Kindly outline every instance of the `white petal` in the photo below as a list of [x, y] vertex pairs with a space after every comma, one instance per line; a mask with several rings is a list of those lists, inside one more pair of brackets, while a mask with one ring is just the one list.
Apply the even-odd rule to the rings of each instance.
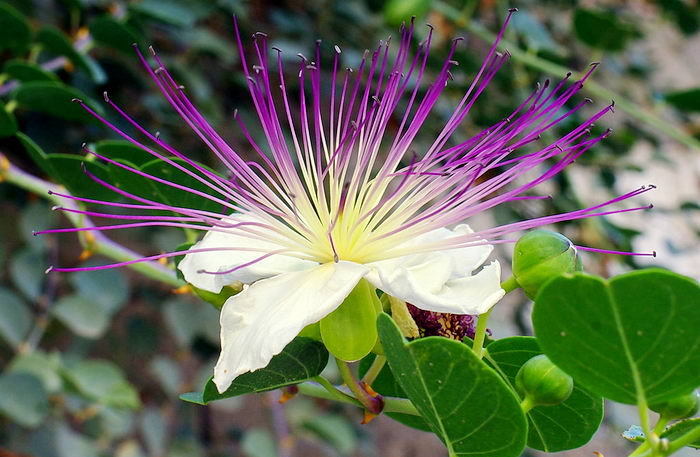
[[[265, 278], [288, 272], [304, 270], [317, 265], [317, 263], [281, 254], [273, 255], [250, 265], [227, 274], [215, 274], [200, 272], [202, 270], [213, 272], [227, 271], [235, 267], [252, 261], [270, 252], [282, 249], [279, 245], [273, 242], [261, 240], [247, 236], [243, 229], [230, 229], [232, 233], [226, 233], [218, 231], [211, 231], [206, 234], [203, 239], [194, 245], [191, 249], [214, 248], [255, 248], [255, 251], [222, 250], [187, 254], [177, 267], [182, 271], [187, 282], [199, 288], [215, 293], [219, 293], [223, 287], [239, 281], [246, 284]], [[249, 215], [234, 215], [226, 220], [233, 224], [244, 222], [257, 222], [255, 218]]]
[[214, 381], [220, 393], [225, 391], [234, 379], [241, 374], [265, 367], [273, 356], [279, 353], [305, 326], [320, 320], [338, 307], [368, 270], [366, 266], [344, 261], [320, 265], [305, 271], [288, 273], [258, 281], [226, 301], [221, 313], [221, 340], [222, 350], [214, 372]]
[[[506, 294], [500, 287], [500, 266], [497, 260], [482, 269], [479, 273], [472, 275], [473, 271], [480, 267], [494, 249], [490, 244], [472, 247], [415, 254], [368, 264], [373, 269], [366, 277], [373, 285], [391, 295], [425, 310], [461, 314], [481, 314], [487, 311]], [[439, 229], [412, 240], [407, 246], [416, 245], [471, 233], [471, 229], [465, 225], [460, 225], [453, 231], [446, 229]]]
[[431, 269], [425, 265], [417, 267], [400, 267], [391, 271], [379, 270], [378, 275], [379, 281], [372, 281], [370, 276], [367, 277], [374, 285], [389, 294], [425, 310], [437, 312], [478, 315], [486, 312], [504, 296], [505, 292], [500, 286], [500, 266], [498, 261], [494, 261], [476, 274], [450, 279], [444, 282], [440, 288], [425, 288], [424, 284], [434, 283]]

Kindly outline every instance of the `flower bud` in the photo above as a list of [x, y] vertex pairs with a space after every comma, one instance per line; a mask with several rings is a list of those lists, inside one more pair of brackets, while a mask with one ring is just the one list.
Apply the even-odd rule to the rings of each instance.
[[569, 239], [558, 233], [546, 230], [533, 230], [520, 238], [515, 245], [512, 265], [513, 275], [528, 297], [534, 299], [541, 287], [552, 278], [564, 273], [570, 273], [583, 270], [574, 245]]
[[676, 397], [672, 399], [662, 403], [651, 405], [649, 408], [658, 413], [666, 419], [671, 420], [684, 419], [692, 416], [697, 413], [700, 408], [700, 400], [698, 397], [697, 392], [694, 391], [688, 394]]
[[534, 406], [539, 405], [556, 405], [566, 400], [570, 395], [573, 389], [573, 379], [551, 362], [546, 355], [542, 354], [530, 359], [521, 367], [516, 376], [515, 384], [519, 394], [525, 398], [528, 402]]

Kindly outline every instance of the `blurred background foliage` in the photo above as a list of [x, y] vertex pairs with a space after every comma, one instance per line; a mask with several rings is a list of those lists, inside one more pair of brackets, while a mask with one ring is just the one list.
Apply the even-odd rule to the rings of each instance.
[[[271, 44], [283, 50], [290, 77], [296, 74], [299, 52], [310, 56], [318, 37], [327, 61], [337, 43], [345, 66], [357, 66], [363, 52], [395, 32], [402, 21], [417, 15], [416, 43], [427, 34], [426, 22], [436, 27], [428, 72], [439, 70], [453, 36], [468, 37], [455, 56], [460, 65], [425, 130], [437, 131], [449, 116], [510, 6], [521, 8], [504, 38], [512, 57], [477, 104], [459, 134], [464, 139], [505, 116], [545, 77], [558, 81], [566, 71], [585, 72], [590, 61], [603, 62], [583, 92], [595, 100], [587, 114], [615, 99], [618, 111], [596, 128], [614, 127], [614, 134], [582, 158], [576, 166], [541, 189], [554, 198], [500, 209], [472, 225], [486, 225], [595, 203], [647, 183], [657, 184], [654, 213], [623, 215], [557, 227], [580, 244], [622, 250], [659, 251], [655, 263], [698, 278], [700, 222], [700, 59], [700, 6], [696, 0], [527, 0], [508, 2], [497, 0], [321, 0], [299, 1], [185, 0], [0, 0], [0, 148], [2, 171], [0, 233], [0, 457], [187, 456], [403, 456], [441, 455], [435, 438], [380, 417], [371, 426], [359, 426], [359, 411], [298, 397], [281, 407], [274, 393], [198, 407], [179, 401], [178, 394], [199, 388], [209, 376], [218, 350], [218, 311], [192, 295], [176, 293], [180, 282], [164, 268], [150, 279], [129, 269], [60, 275], [44, 275], [47, 265], [108, 261], [98, 254], [115, 254], [112, 248], [92, 249], [92, 238], [70, 236], [32, 237], [32, 230], [86, 223], [79, 218], [68, 221], [51, 210], [43, 180], [26, 186], [9, 177], [10, 166], [63, 186], [76, 195], [99, 199], [111, 194], [85, 177], [80, 164], [117, 181], [113, 170], [81, 155], [80, 146], [86, 141], [103, 154], [143, 164], [149, 157], [122, 141], [70, 100], [77, 97], [130, 133], [135, 131], [102, 102], [104, 91], [149, 130], [196, 159], [216, 168], [216, 161], [167, 104], [136, 57], [131, 43], [154, 47], [209, 120], [236, 149], [246, 147], [231, 115], [236, 108], [251, 127], [254, 119], [233, 35], [232, 15], [237, 15], [244, 38], [257, 31], [267, 31]], [[144, 254], [171, 250], [192, 236], [176, 230], [153, 228], [108, 234], [118, 242]], [[617, 434], [635, 420], [623, 409], [609, 409], [605, 427], [586, 448], [561, 455], [589, 455], [596, 449], [618, 456], [624, 446]], [[499, 336], [529, 332], [529, 304], [521, 295], [499, 306], [493, 331]], [[638, 265], [633, 257], [586, 256], [587, 270], [609, 275]], [[581, 119], [574, 116], [562, 129]], [[499, 249], [507, 262], [508, 249]]]

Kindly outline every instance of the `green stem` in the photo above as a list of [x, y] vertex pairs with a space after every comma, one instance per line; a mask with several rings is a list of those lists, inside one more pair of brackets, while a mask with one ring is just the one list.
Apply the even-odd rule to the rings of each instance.
[[[616, 107], [624, 111], [634, 118], [649, 125], [668, 136], [693, 149], [700, 149], [700, 142], [674, 125], [660, 118], [650, 111], [639, 106], [633, 102], [589, 79], [584, 86], [585, 91], [595, 96], [608, 100], [614, 100]], [[568, 73], [569, 69], [527, 52], [521, 49], [515, 44], [502, 38], [499, 48], [507, 48], [513, 59], [533, 68], [552, 75], [562, 77]], [[495, 41], [496, 35], [478, 23], [466, 19], [459, 10], [441, 1], [436, 1], [431, 4], [435, 10], [461, 27], [487, 41]], [[579, 78], [583, 75], [579, 72], [573, 74]]]
[[381, 405], [377, 398], [375, 398], [366, 391], [360, 384], [352, 372], [348, 363], [342, 360], [336, 359], [336, 362], [341, 376], [345, 384], [353, 394], [356, 399], [370, 412], [374, 414], [381, 412]]
[[386, 357], [381, 355], [377, 355], [373, 361], [370, 367], [363, 378], [363, 381], [369, 385], [373, 383], [383, 368], [386, 362]]
[[[342, 395], [339, 396], [334, 393], [329, 392], [326, 388], [315, 382], [308, 381], [297, 385], [299, 389], [299, 393], [307, 396], [337, 401], [342, 403], [349, 404], [362, 408], [364, 408], [363, 404], [355, 398], [349, 395], [346, 395], [340, 391]], [[384, 397], [384, 408], [383, 412], [390, 412], [401, 413], [418, 416], [419, 414], [412, 403], [407, 399], [391, 397]]]
[[[330, 393], [334, 400], [341, 402], [345, 402], [349, 399], [355, 400], [354, 397], [343, 392], [337, 388], [329, 381], [325, 378], [319, 375], [313, 378], [313, 380], [323, 387], [326, 391]], [[362, 406], [359, 403], [358, 406]]]
[[513, 275], [510, 278], [505, 281], [501, 283], [501, 288], [505, 290], [506, 294], [507, 294], [521, 287]]
[[529, 396], [527, 396], [521, 401], [520, 405], [523, 412], [523, 413], [527, 413], [536, 406], [536, 405]]
[[[49, 191], [67, 193], [63, 188], [29, 174], [23, 171], [9, 162], [4, 155], [0, 153], [0, 179], [17, 186], [62, 207], [74, 208], [75, 204], [70, 200], [48, 193]], [[90, 232], [94, 236], [89, 239], [84, 236], [80, 236], [81, 243], [90, 249], [96, 254], [102, 255], [118, 262], [134, 260], [143, 256], [117, 243], [97, 232]], [[129, 265], [130, 268], [152, 279], [160, 281], [174, 287], [183, 286], [184, 282], [178, 279], [174, 271], [156, 262], [140, 262]], [[63, 213], [70, 223], [76, 227], [89, 227], [94, 226], [88, 218], [76, 213], [65, 212]]]
[[476, 356], [480, 359], [483, 357], [483, 345], [487, 328], [488, 320], [491, 312], [490, 310], [483, 314], [479, 315], [475, 332], [474, 342], [472, 348], [472, 349]]

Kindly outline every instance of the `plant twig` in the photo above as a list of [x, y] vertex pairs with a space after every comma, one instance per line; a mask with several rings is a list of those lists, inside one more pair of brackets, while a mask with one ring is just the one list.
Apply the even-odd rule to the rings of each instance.
[[[353, 405], [364, 409], [364, 407], [357, 399], [351, 396], [345, 396], [339, 397], [331, 393], [319, 384], [311, 381], [308, 381], [297, 385], [300, 394], [312, 397], [325, 399]], [[384, 403], [384, 407], [383, 412], [393, 412], [414, 415], [419, 415], [414, 405], [408, 399], [392, 397], [383, 397]]]
[[[4, 154], [0, 153], [0, 181], [5, 181], [26, 190], [55, 204], [69, 208], [76, 208], [74, 202], [54, 194], [49, 194], [49, 191], [64, 193], [67, 192], [59, 186], [36, 177], [20, 169], [11, 163]], [[117, 243], [98, 232], [88, 232], [91, 236], [80, 236], [81, 244], [89, 247], [95, 254], [99, 254], [119, 262], [127, 261], [142, 258], [143, 256]], [[130, 268], [150, 278], [175, 287], [184, 286], [184, 282], [178, 279], [174, 271], [156, 262], [149, 261], [130, 264]], [[90, 227], [94, 226], [88, 217], [74, 213], [66, 212], [64, 214], [70, 223], [76, 227]]]

